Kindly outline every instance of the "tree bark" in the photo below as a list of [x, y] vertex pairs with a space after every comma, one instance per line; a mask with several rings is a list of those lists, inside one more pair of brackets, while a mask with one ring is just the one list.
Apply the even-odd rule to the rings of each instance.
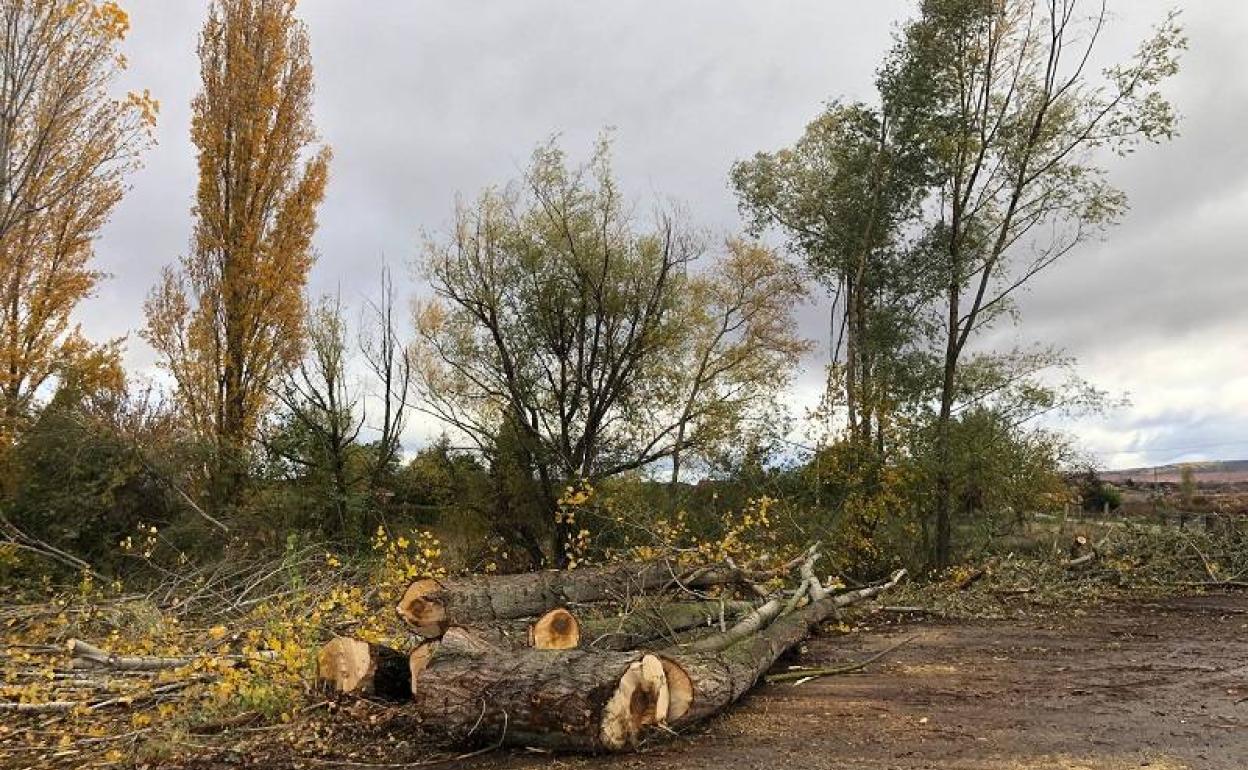
[[542, 746], [559, 750], [616, 751], [634, 746], [649, 726], [666, 721], [668, 696], [664, 667], [658, 657], [641, 652], [504, 650], [459, 628], [451, 628], [440, 642], [429, 642], [414, 652], [411, 660], [413, 703], [424, 730], [442, 742]]
[[734, 619], [756, 608], [756, 603], [747, 601], [672, 602], [637, 609], [628, 614], [615, 617], [581, 621], [581, 637], [587, 647], [605, 650], [623, 650], [638, 649], [658, 639], [669, 638], [676, 633], [699, 627], [713, 627], [722, 619]]
[[676, 584], [699, 588], [745, 581], [756, 576], [742, 570], [723, 567], [710, 567], [687, 573], [667, 561], [640, 562], [564, 571], [546, 571], [498, 576], [470, 576], [439, 581], [427, 578], [416, 581], [407, 588], [396, 609], [400, 617], [425, 638], [439, 638], [449, 627], [481, 625], [534, 616], [564, 605], [623, 599]]

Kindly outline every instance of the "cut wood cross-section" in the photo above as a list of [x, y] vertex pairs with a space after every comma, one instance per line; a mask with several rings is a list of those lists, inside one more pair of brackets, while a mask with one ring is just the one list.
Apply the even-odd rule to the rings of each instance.
[[320, 649], [317, 660], [317, 675], [318, 685], [333, 692], [376, 696], [389, 699], [404, 700], [411, 696], [408, 656], [392, 648], [344, 637], [336, 637]]

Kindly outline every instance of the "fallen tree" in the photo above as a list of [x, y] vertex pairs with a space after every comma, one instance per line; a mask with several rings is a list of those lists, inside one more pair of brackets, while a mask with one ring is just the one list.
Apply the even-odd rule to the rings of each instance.
[[618, 751], [635, 745], [648, 728], [659, 725], [683, 726], [720, 712], [748, 691], [778, 659], [841, 608], [878, 595], [905, 577], [904, 569], [882, 583], [836, 595], [822, 586], [812, 570], [816, 555], [812, 550], [803, 566], [802, 586], [751, 610], [730, 629], [685, 646], [669, 646], [657, 652], [580, 649], [557, 651], [499, 646], [496, 637], [453, 626], [440, 639], [423, 643], [410, 657], [410, 678], [415, 712], [425, 730], [440, 741], [457, 744], [491, 742], [515, 745], [537, 745], [561, 750]]
[[590, 647], [608, 650], [624, 650], [640, 648], [660, 639], [674, 640], [675, 634], [699, 627], [711, 628], [729, 620], [734, 620], [756, 608], [757, 602], [737, 600], [706, 601], [658, 603], [633, 609], [628, 612], [612, 617], [581, 621], [583, 643]]
[[535, 616], [555, 608], [609, 601], [624, 603], [631, 597], [675, 587], [698, 589], [737, 583], [752, 584], [776, 574], [742, 569], [727, 565], [712, 565], [685, 572], [667, 559], [640, 563], [629, 563], [564, 571], [547, 571], [497, 576], [470, 576], [440, 580], [425, 578], [409, 584], [396, 607], [396, 612], [415, 632], [428, 639], [438, 639], [452, 626], [470, 627]]
[[614, 751], [634, 746], [646, 728], [667, 720], [668, 689], [662, 661], [654, 655], [636, 651], [564, 650], [500, 649], [487, 640], [461, 628], [451, 628], [437, 641], [426, 643], [412, 653], [410, 671], [413, 701], [423, 729], [438, 740], [449, 743], [488, 742], [542, 746], [561, 750]]
[[839, 609], [875, 596], [894, 586], [905, 577], [905, 570], [898, 570], [887, 582], [845, 593], [834, 595], [814, 581], [808, 587], [809, 604], [782, 615], [759, 630], [744, 634], [737, 628], [718, 636], [701, 640], [692, 651], [670, 648], [661, 652], [667, 675], [670, 701], [668, 723], [674, 727], [692, 723], [721, 711], [748, 691], [780, 657], [807, 637], [813, 628], [836, 614]]
[[[415, 716], [426, 733], [445, 744], [494, 743], [582, 751], [618, 751], [634, 746], [648, 730], [658, 726], [684, 726], [724, 710], [750, 689], [781, 656], [842, 608], [878, 595], [904, 579], [904, 569], [879, 584], [837, 594], [823, 586], [813, 570], [819, 554], [814, 545], [787, 568], [800, 567], [800, 584], [760, 602], [734, 600], [671, 601], [661, 592], [670, 587], [745, 582], [736, 567], [701, 569], [678, 577], [666, 562], [500, 577], [418, 581], [409, 587], [397, 610], [426, 640], [408, 654], [356, 640], [334, 639], [318, 657], [321, 682], [338, 691], [385, 697], [410, 696]], [[613, 617], [579, 619], [566, 605], [597, 603], [615, 597], [622, 605]], [[702, 629], [695, 640], [675, 643], [681, 630]], [[515, 625], [524, 617], [537, 618], [525, 630]]]

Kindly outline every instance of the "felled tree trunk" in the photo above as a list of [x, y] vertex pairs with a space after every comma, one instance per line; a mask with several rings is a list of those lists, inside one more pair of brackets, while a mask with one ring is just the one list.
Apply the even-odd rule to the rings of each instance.
[[414, 706], [424, 729], [446, 743], [490, 743], [543, 746], [560, 750], [615, 751], [634, 746], [646, 729], [667, 719], [668, 691], [663, 664], [657, 656], [638, 652], [613, 652], [582, 650], [500, 650], [482, 638], [456, 627], [447, 631], [440, 642], [428, 642], [412, 654], [410, 667]]
[[409, 657], [388, 647], [345, 637], [336, 637], [321, 649], [317, 658], [317, 681], [319, 686], [334, 692], [363, 695], [370, 695], [393, 700], [406, 700], [411, 694]]
[[838, 609], [874, 596], [896, 585], [906, 574], [901, 569], [884, 583], [833, 596], [816, 583], [810, 587], [811, 604], [780, 616], [761, 629], [738, 637], [732, 632], [700, 641], [701, 652], [669, 648], [661, 653], [669, 690], [668, 724], [675, 726], [689, 724], [719, 712], [739, 698], [786, 652], [808, 636], [811, 629], [834, 615]]
[[683, 575], [676, 566], [665, 561], [629, 563], [564, 571], [549, 571], [497, 576], [472, 576], [439, 580], [424, 578], [409, 585], [395, 608], [399, 616], [421, 636], [435, 640], [453, 626], [487, 625], [501, 621], [535, 616], [557, 607], [615, 599], [619, 600], [672, 585], [701, 588], [751, 580], [759, 576], [731, 567], [705, 567]]
[[584, 644], [589, 647], [606, 650], [624, 650], [637, 649], [657, 640], [668, 638], [673, 634], [695, 628], [716, 626], [722, 620], [733, 620], [755, 608], [755, 603], [744, 601], [703, 601], [699, 602], [675, 602], [637, 609], [627, 614], [616, 617], [581, 621], [581, 633]]

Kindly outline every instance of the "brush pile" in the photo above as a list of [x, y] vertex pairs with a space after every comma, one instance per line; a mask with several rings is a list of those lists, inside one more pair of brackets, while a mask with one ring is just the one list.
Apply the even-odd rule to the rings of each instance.
[[[841, 608], [884, 592], [905, 577], [901, 570], [879, 584], [839, 593], [825, 587], [814, 572], [819, 550], [814, 547], [773, 573], [720, 565], [684, 570], [665, 560], [562, 571], [414, 581], [396, 606], [398, 615], [422, 641], [406, 652], [346, 637], [332, 639], [318, 654], [318, 680], [329, 690], [409, 702], [424, 731], [447, 744], [496, 743], [581, 751], [623, 751], [654, 730], [681, 728], [723, 710], [748, 691], [781, 655], [804, 640], [814, 627], [837, 614]], [[797, 582], [787, 589], [769, 590], [762, 586], [782, 582], [792, 572]]]

